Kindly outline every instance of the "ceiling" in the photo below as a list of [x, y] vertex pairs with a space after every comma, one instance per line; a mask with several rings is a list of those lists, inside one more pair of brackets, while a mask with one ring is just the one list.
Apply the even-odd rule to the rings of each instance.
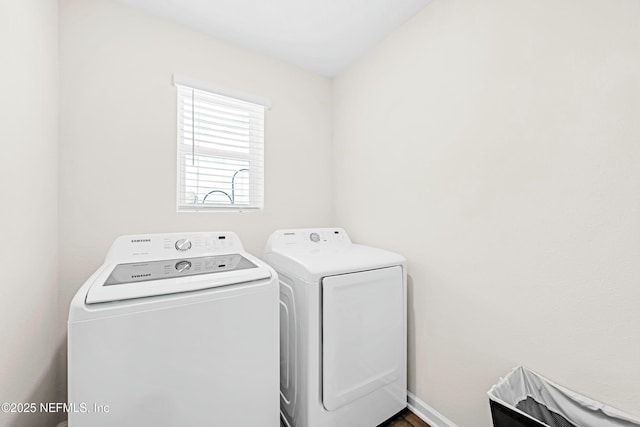
[[117, 0], [126, 4], [205, 32], [211, 35], [328, 77], [334, 77], [370, 48], [422, 9], [431, 0]]

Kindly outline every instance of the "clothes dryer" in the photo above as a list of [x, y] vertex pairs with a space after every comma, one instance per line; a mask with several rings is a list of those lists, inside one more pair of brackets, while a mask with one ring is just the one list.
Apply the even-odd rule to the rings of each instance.
[[278, 273], [280, 285], [280, 403], [282, 416], [291, 427], [375, 427], [406, 407], [406, 262], [402, 256], [388, 251], [352, 243], [346, 232], [339, 228], [278, 230], [270, 236], [263, 257]]

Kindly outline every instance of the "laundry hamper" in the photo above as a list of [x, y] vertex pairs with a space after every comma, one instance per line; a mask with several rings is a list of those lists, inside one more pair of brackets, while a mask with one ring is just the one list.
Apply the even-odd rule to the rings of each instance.
[[488, 391], [494, 427], [640, 427], [640, 418], [635, 417], [579, 394], [564, 387], [558, 385], [523, 367], [517, 367]]

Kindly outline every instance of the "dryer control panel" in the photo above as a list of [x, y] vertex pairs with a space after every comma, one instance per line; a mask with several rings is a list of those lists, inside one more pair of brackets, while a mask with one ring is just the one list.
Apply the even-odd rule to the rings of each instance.
[[351, 244], [351, 240], [345, 231], [341, 228], [311, 228], [307, 229], [295, 229], [279, 230], [273, 233], [270, 237], [266, 247], [265, 252], [276, 250], [283, 248], [291, 248], [296, 247], [301, 249], [306, 248], [310, 249], [333, 248], [340, 248]]

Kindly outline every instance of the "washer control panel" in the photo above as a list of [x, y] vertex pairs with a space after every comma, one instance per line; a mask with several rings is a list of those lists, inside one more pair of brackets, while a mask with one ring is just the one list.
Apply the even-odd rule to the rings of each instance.
[[120, 264], [115, 267], [105, 282], [105, 286], [118, 285], [122, 285], [171, 278], [175, 278], [242, 270], [258, 268], [255, 264], [239, 254], [228, 254], [226, 255], [156, 261]]
[[[205, 232], [203, 233], [178, 233], [120, 236], [113, 244], [106, 259], [120, 263], [124, 260], [133, 262], [139, 260], [173, 259], [184, 257], [195, 257], [208, 255], [238, 253], [245, 251], [237, 235], [232, 232]], [[186, 268], [182, 264], [180, 268]]]

